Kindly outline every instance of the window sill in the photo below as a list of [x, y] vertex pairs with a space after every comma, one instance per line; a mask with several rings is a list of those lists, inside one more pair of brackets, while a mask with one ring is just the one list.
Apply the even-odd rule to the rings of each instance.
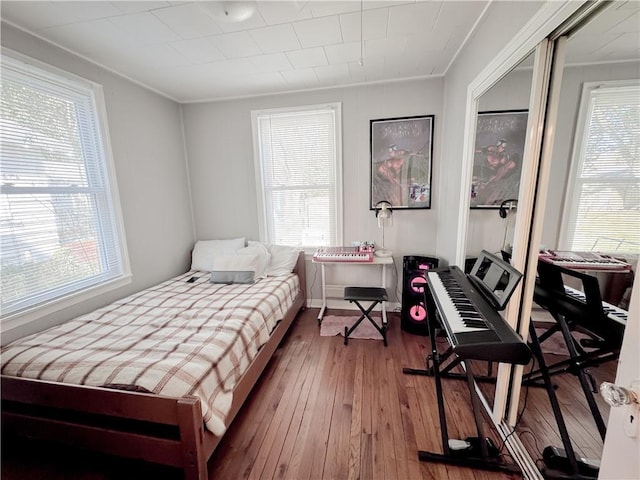
[[32, 324], [37, 324], [39, 320], [58, 311], [68, 308], [104, 294], [111, 291], [129, 284], [133, 281], [130, 273], [110, 281], [93, 287], [46, 303], [33, 308], [10, 315], [1, 319], [0, 322], [3, 340], [10, 336], [9, 340], [22, 336], [16, 332]]

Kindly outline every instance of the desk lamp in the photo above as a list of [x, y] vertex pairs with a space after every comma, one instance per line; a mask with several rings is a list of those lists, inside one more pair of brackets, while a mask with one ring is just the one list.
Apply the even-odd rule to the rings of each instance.
[[382, 229], [382, 237], [381, 248], [375, 250], [375, 255], [379, 257], [390, 257], [393, 253], [384, 247], [384, 236], [385, 226], [391, 226], [393, 222], [391, 203], [385, 200], [378, 201], [374, 208], [378, 223], [378, 227]]

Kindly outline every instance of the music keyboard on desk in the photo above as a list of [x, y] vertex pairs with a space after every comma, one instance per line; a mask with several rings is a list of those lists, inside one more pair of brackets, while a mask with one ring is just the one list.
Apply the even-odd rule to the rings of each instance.
[[367, 252], [358, 250], [357, 247], [323, 247], [325, 248], [318, 249], [313, 256], [313, 261], [318, 262], [351, 262], [356, 263], [363, 262], [361, 263], [373, 262], [373, 252]]
[[432, 294], [442, 323], [454, 352], [459, 358], [520, 364], [528, 364], [531, 354], [527, 346], [520, 336], [509, 326], [497, 311], [488, 302], [459, 267], [453, 266], [446, 269], [427, 271], [429, 289]]
[[605, 254], [594, 252], [552, 251], [550, 250], [539, 253], [539, 260], [545, 262], [570, 269], [579, 270], [617, 271], [622, 272], [630, 271], [632, 267], [629, 263]]

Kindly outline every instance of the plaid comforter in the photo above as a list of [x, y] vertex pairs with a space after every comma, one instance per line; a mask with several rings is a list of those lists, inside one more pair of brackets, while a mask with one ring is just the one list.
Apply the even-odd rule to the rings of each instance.
[[[2, 374], [65, 383], [135, 389], [175, 397], [194, 395], [200, 398], [206, 427], [219, 436], [225, 431], [225, 419], [231, 407], [234, 387], [294, 300], [299, 290], [299, 281], [296, 275], [263, 279], [252, 285], [226, 285], [209, 283], [209, 275], [201, 272], [190, 272], [57, 326], [11, 343], [1, 349]], [[199, 277], [192, 283], [186, 283], [193, 276]]]

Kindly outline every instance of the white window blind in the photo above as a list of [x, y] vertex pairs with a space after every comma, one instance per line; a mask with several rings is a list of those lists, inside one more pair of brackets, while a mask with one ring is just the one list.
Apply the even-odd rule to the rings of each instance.
[[110, 281], [123, 275], [124, 267], [121, 241], [114, 215], [114, 208], [93, 88], [91, 84], [77, 82], [4, 55], [2, 59], [0, 130], [1, 147], [0, 162], [0, 261], [2, 288], [2, 318], [30, 309]]
[[606, 84], [585, 84], [582, 100], [580, 124], [582, 135], [578, 131], [577, 146], [574, 150], [573, 192], [569, 199], [568, 208], [565, 212], [565, 231], [563, 244], [573, 251], [592, 251], [640, 253], [640, 85], [610, 85]]
[[256, 171], [258, 175], [258, 186], [263, 240], [277, 244], [305, 247], [329, 246], [341, 243], [340, 221], [341, 217], [340, 104], [333, 104], [325, 106], [304, 107], [293, 109], [252, 112], [256, 153]]

